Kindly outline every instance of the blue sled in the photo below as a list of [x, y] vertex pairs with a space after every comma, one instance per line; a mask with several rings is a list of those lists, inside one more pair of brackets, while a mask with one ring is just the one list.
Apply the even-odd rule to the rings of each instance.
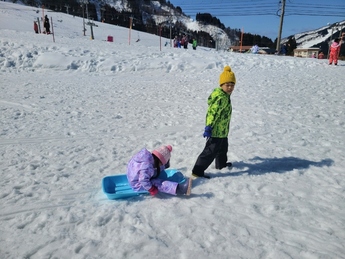
[[[148, 194], [148, 191], [141, 191], [137, 192], [133, 190], [129, 184], [126, 174], [107, 176], [102, 179], [102, 189], [104, 193], [110, 200], [127, 198], [140, 195], [141, 194]], [[185, 182], [186, 180], [182, 173], [175, 169], [166, 169], [161, 172], [159, 178], [165, 180], [181, 183]]]

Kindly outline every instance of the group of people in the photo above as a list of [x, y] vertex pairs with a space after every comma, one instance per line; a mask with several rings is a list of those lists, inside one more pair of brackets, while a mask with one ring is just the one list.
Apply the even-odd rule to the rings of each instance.
[[[228, 143], [228, 137], [232, 112], [232, 106], [230, 97], [234, 89], [236, 82], [235, 74], [228, 65], [219, 76], [219, 86], [214, 89], [208, 98], [208, 107], [206, 115], [206, 125], [204, 130], [203, 137], [207, 140], [204, 148], [198, 157], [192, 170], [192, 176], [197, 177], [210, 178], [210, 176], [205, 174], [205, 170], [215, 161], [215, 168], [219, 170], [231, 167], [232, 163], [227, 161]], [[153, 196], [160, 192], [176, 195], [190, 195], [192, 184], [192, 179], [183, 176], [181, 172], [175, 172], [185, 179], [179, 182], [167, 180], [161, 176], [166, 168], [170, 167], [170, 161], [172, 149], [172, 145], [164, 145], [155, 149], [151, 152], [144, 148], [132, 157], [129, 162], [127, 168], [127, 176], [129, 183], [133, 190], [138, 192], [146, 190]]]
[[[47, 15], [46, 14], [44, 18], [44, 22], [43, 24], [45, 29], [43, 33], [46, 34], [51, 34], [50, 29], [50, 24], [49, 19]], [[35, 20], [34, 23], [34, 30], [37, 35], [39, 32], [38, 24]]]
[[[187, 49], [188, 47], [189, 40], [187, 36], [188, 35], [183, 35], [182, 38], [180, 38], [177, 36], [176, 35], [173, 41], [173, 44], [174, 48], [182, 48]], [[192, 47], [195, 51], [196, 50], [197, 44], [197, 40], [194, 38], [192, 42]]]

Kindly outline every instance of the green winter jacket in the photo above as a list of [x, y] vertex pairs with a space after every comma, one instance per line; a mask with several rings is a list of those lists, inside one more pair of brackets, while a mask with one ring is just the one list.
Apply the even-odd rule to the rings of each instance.
[[232, 108], [230, 96], [226, 93], [219, 87], [215, 89], [210, 95], [208, 99], [208, 110], [206, 116], [206, 126], [212, 126], [212, 137], [219, 138], [224, 138], [228, 137], [230, 123], [232, 111]]

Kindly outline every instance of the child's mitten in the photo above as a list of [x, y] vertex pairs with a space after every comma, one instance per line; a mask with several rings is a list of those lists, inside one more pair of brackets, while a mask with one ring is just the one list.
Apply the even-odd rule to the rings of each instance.
[[158, 191], [157, 187], [156, 187], [152, 185], [152, 187], [148, 190], [151, 195], [154, 196], [158, 193]]
[[205, 129], [203, 136], [205, 138], [210, 138], [212, 134], [212, 127], [210, 126], [206, 126]]

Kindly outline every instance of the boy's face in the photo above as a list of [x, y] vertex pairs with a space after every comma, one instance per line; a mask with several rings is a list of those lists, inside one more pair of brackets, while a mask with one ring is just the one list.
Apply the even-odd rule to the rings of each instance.
[[235, 85], [234, 83], [230, 82], [229, 83], [225, 83], [221, 85], [222, 90], [226, 93], [230, 95], [231, 95], [232, 91], [233, 92]]

